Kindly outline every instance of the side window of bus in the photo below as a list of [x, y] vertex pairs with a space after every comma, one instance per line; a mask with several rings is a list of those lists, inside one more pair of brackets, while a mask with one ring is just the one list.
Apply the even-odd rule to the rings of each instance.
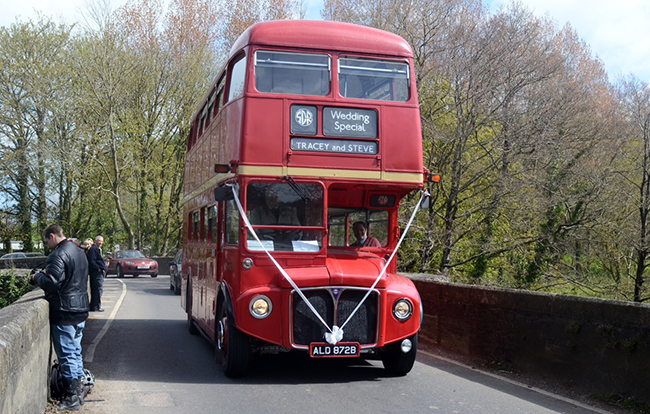
[[376, 238], [384, 248], [388, 243], [388, 222], [389, 216], [388, 211], [384, 210], [348, 209], [340, 208], [342, 209], [331, 208], [328, 220], [329, 232], [329, 240], [328, 242], [330, 246], [352, 246], [357, 240], [353, 229], [355, 222], [361, 222], [367, 230], [367, 235]]
[[233, 199], [226, 202], [226, 245], [237, 245], [239, 242], [239, 213], [236, 205]]
[[374, 100], [406, 102], [409, 97], [409, 67], [406, 62], [388, 61], [373, 59], [347, 58], [340, 57], [339, 62], [339, 92], [342, 97]]
[[203, 136], [202, 135], [207, 125], [206, 124], [206, 109], [204, 106], [203, 109], [201, 112], [201, 114], [199, 124], [199, 136]]
[[209, 227], [210, 220], [209, 216], [210, 208], [204, 208], [203, 210], [202, 208], [203, 216], [203, 224], [202, 235], [201, 240], [205, 243], [209, 242], [209, 238], [210, 226]]
[[331, 215], [328, 221], [329, 233], [329, 237], [328, 245], [333, 246], [346, 246], [346, 215]]
[[213, 116], [216, 116], [221, 110], [223, 106], [225, 84], [226, 76], [225, 72], [221, 77], [217, 84], [216, 91], [216, 100], [214, 105], [214, 109]]
[[369, 226], [368, 234], [378, 239], [382, 247], [387, 246], [388, 240], [388, 211], [384, 210], [371, 210], [368, 224]]
[[214, 113], [214, 108], [216, 96], [216, 92], [217, 91], [213, 90], [208, 100], [205, 111], [206, 123], [205, 127], [207, 128], [210, 124]]
[[331, 69], [331, 61], [329, 55], [282, 52], [258, 50], [255, 54], [255, 85], [258, 92], [297, 94], [302, 95], [323, 96], [328, 95], [330, 91]]
[[201, 212], [197, 211], [192, 213], [192, 229], [191, 240], [194, 241], [198, 241], [200, 236], [200, 213]]
[[230, 84], [229, 88], [228, 101], [230, 101], [238, 97], [243, 94], [245, 81], [246, 69], [246, 57], [243, 55], [241, 59], [234, 63], [230, 72]]
[[207, 228], [207, 241], [210, 243], [217, 243], [217, 205], [213, 205], [208, 209]]

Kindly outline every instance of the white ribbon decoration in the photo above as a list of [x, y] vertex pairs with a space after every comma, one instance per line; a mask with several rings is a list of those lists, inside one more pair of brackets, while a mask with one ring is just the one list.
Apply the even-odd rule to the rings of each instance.
[[[329, 332], [325, 332], [325, 339], [329, 344], [334, 345], [342, 340], [344, 332], [343, 328], [348, 323], [364, 302], [378, 283], [396, 254], [408, 231], [423, 200], [429, 193], [425, 191], [422, 192], [421, 197], [410, 218], [404, 231], [391, 255], [371, 287], [367, 291], [365, 295], [343, 324], [339, 327], [335, 325], [330, 328], [300, 289], [286, 272], [279, 264], [261, 242], [247, 217], [238, 197], [238, 184], [229, 184], [232, 188], [235, 201], [241, 217], [242, 217], [247, 228], [277, 268], [294, 289], [309, 308]], [[237, 186], [237, 192], [234, 187]]]
[[373, 284], [367, 291], [365, 295], [353, 311], [346, 320], [340, 327], [334, 326], [334, 329], [340, 329], [342, 337], [343, 327], [350, 321], [352, 317], [358, 310], [367, 298], [378, 283], [396, 254], [408, 231], [423, 200], [425, 196], [429, 196], [429, 192], [423, 191], [419, 200], [402, 235], [401, 236], [396, 247], [391, 255], [387, 261]]
[[[300, 289], [264, 246], [247, 218], [237, 194], [238, 190], [235, 190], [235, 185], [231, 185], [233, 192], [235, 201], [237, 205], [240, 215], [243, 219], [246, 226], [259, 244], [280, 272], [296, 291], [309, 308], [325, 327], [330, 332], [325, 334], [327, 335], [333, 331], [331, 330], [327, 324], [319, 314]], [[333, 345], [336, 344], [329, 342]]]

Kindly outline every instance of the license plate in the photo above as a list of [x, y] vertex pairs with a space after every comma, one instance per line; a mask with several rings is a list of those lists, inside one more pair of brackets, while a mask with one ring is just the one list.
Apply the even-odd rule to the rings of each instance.
[[312, 343], [310, 346], [310, 356], [313, 358], [323, 358], [334, 357], [338, 358], [343, 357], [358, 357], [360, 354], [360, 347], [359, 343], [340, 343], [333, 345], [326, 343]]
[[142, 266], [137, 266], [137, 269], [149, 269], [150, 267], [151, 266], [146, 266], [140, 265]]

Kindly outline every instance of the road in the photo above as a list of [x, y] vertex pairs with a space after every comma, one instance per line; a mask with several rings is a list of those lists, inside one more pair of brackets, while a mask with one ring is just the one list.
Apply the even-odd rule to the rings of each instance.
[[184, 311], [180, 307], [180, 298], [169, 291], [169, 276], [161, 276], [155, 279], [147, 277], [117, 279], [111, 276], [104, 283], [103, 313], [92, 313], [84, 333], [83, 348], [87, 367], [96, 377], [96, 386], [80, 412], [99, 414], [190, 413], [234, 413], [238, 414], [257, 413], [319, 413], [328, 414], [351, 413], [522, 413], [533, 414], [556, 413], [589, 414], [610, 412], [520, 384], [511, 379], [476, 370], [421, 350], [413, 370], [404, 378], [387, 377], [379, 361], [363, 361], [359, 362], [311, 360], [301, 355], [290, 354], [258, 357], [249, 375], [243, 379], [233, 380], [226, 378], [214, 361], [214, 349], [204, 337], [190, 335], [187, 330]]

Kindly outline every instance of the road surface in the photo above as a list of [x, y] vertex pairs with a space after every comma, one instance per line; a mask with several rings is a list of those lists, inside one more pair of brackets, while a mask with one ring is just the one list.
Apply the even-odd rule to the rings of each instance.
[[88, 397], [80, 413], [110, 414], [181, 413], [196, 414], [211, 413], [258, 414], [277, 413], [369, 414], [386, 413], [511, 413], [544, 414], [557, 413], [588, 414], [614, 412], [607, 409], [593, 407], [590, 403], [578, 402], [519, 383], [508, 374], [496, 375], [471, 368], [440, 357], [421, 349], [416, 363], [409, 376], [396, 378], [387, 376], [380, 361], [312, 360], [301, 354], [268, 355], [256, 358], [248, 377], [235, 380], [226, 378], [214, 361], [214, 349], [205, 338], [188, 334], [184, 312], [180, 306], [180, 298], [169, 291], [169, 277], [162, 275], [155, 279], [147, 277], [118, 279], [111, 276], [104, 282], [103, 313], [92, 313], [84, 333], [83, 349], [86, 367], [96, 376], [96, 388]]

